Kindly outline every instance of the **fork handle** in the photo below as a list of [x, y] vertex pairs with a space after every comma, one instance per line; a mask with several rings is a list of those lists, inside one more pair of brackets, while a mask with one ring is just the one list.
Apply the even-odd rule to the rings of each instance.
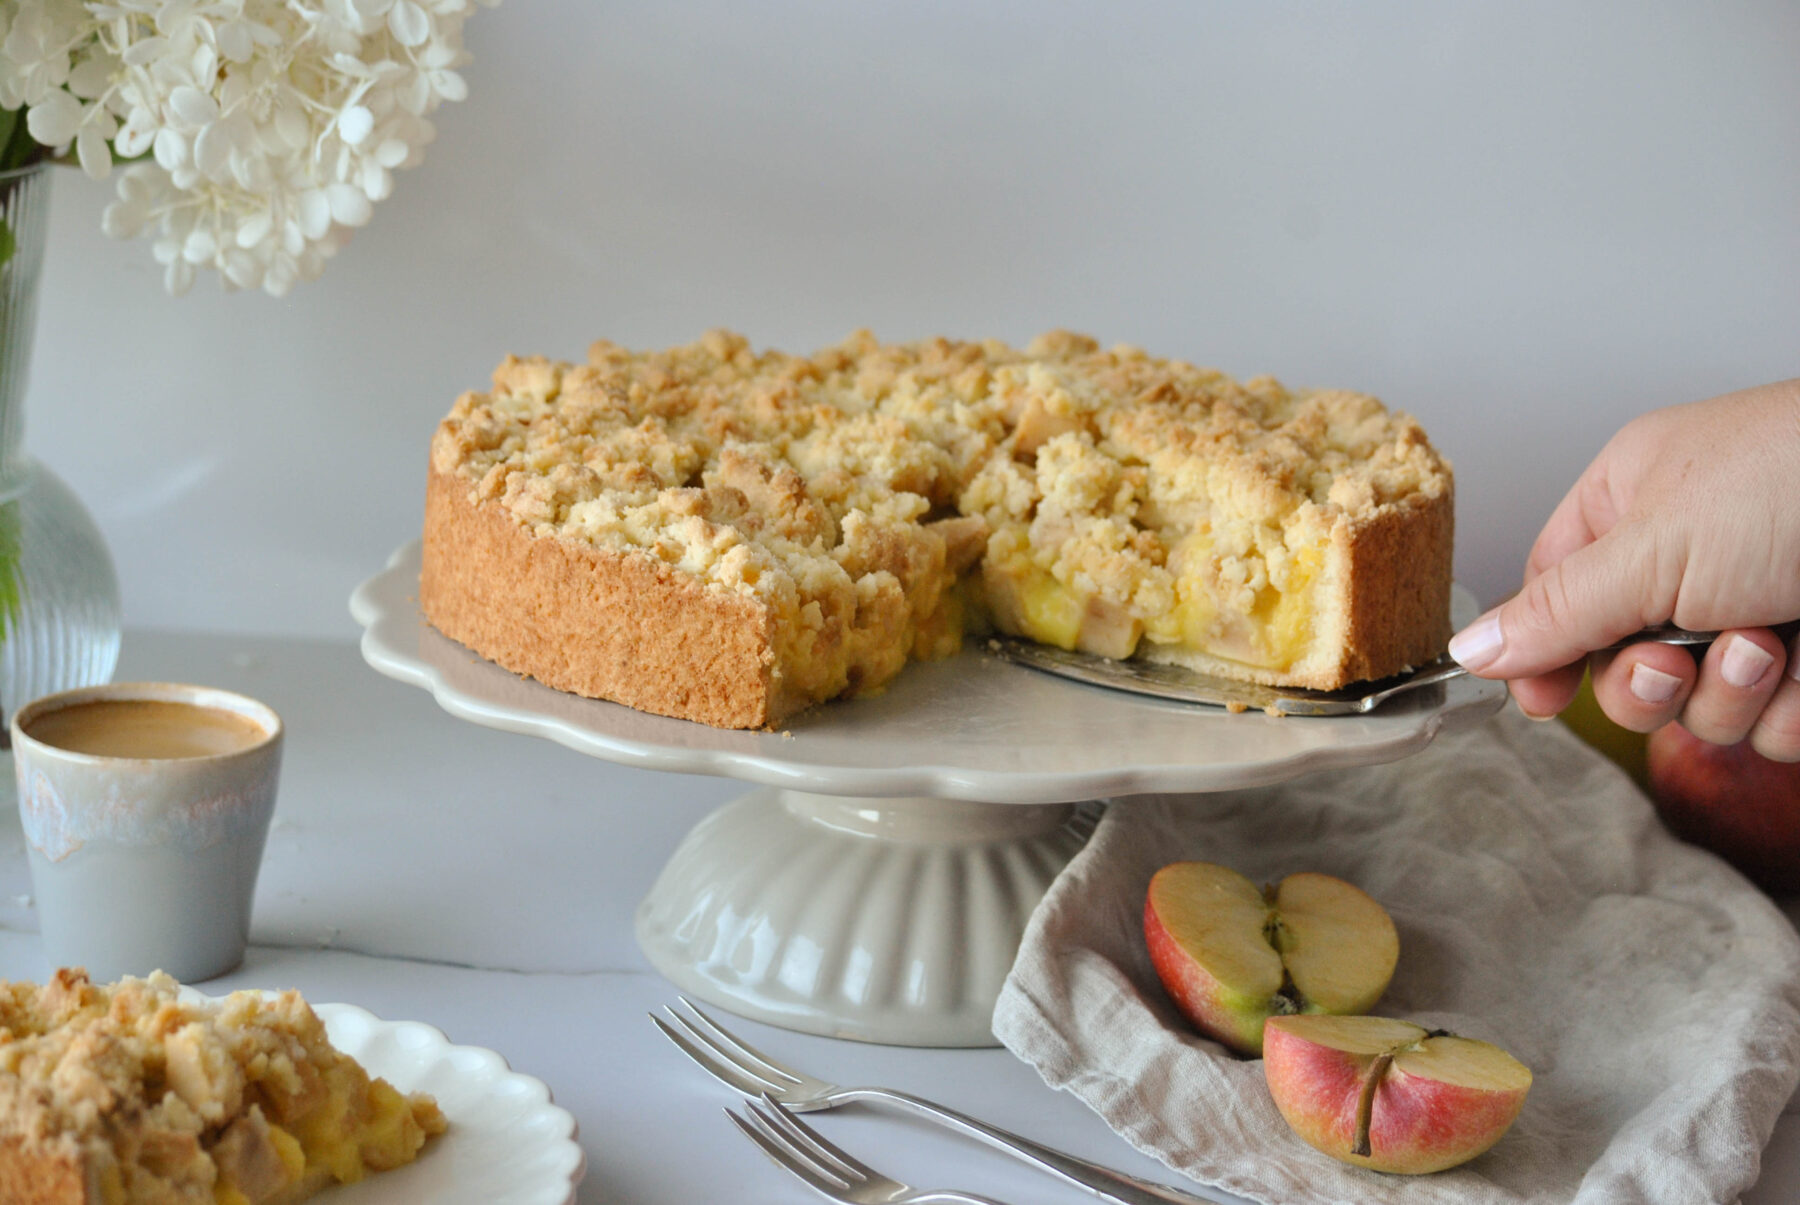
[[851, 1088], [832, 1094], [837, 1099], [888, 1104], [979, 1140], [1118, 1205], [1217, 1205], [1217, 1199], [1203, 1197], [1172, 1187], [1131, 1176], [1045, 1146], [926, 1099], [902, 1092], [873, 1088]]

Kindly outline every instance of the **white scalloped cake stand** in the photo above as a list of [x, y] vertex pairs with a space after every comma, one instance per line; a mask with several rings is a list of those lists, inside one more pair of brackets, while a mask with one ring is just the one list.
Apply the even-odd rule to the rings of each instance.
[[[936, 1046], [992, 1045], [990, 1012], [1028, 917], [1046, 887], [1087, 838], [1104, 798], [1141, 793], [1211, 791], [1269, 784], [1309, 772], [1396, 760], [1423, 749], [1445, 726], [1480, 720], [1501, 707], [1504, 687], [1468, 677], [1401, 697], [1372, 715], [1314, 719], [1238, 714], [1085, 686], [1002, 661], [974, 647], [947, 661], [910, 665], [882, 695], [814, 708], [777, 733], [720, 730], [555, 691], [481, 659], [425, 624], [416, 606], [419, 545], [402, 547], [351, 599], [367, 663], [385, 675], [426, 688], [449, 713], [487, 726], [544, 737], [590, 755], [641, 768], [739, 778], [763, 786], [710, 815], [684, 839], [637, 913], [637, 938], [655, 967], [683, 990], [742, 1015], [798, 1030], [879, 1042]], [[1474, 601], [1459, 591], [1458, 608], [1472, 617]]]

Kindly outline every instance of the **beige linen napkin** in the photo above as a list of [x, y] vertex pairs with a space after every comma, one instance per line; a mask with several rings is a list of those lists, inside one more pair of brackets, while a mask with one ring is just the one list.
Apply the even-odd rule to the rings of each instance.
[[[1756, 1179], [1761, 1149], [1800, 1078], [1800, 940], [1784, 915], [1724, 864], [1667, 836], [1632, 783], [1556, 724], [1536, 725], [1511, 712], [1477, 729], [1442, 738], [1420, 755], [1387, 766], [1317, 774], [1279, 786], [1213, 795], [1144, 798], [1116, 803], [1037, 909], [995, 1010], [994, 1033], [1052, 1086], [1075, 1092], [1133, 1145], [1198, 1180], [1271, 1205], [1453, 1202], [1694, 1205], [1731, 1201]], [[1537, 1077], [1518, 1122], [1493, 1150], [1460, 1168], [1428, 1177], [1385, 1176], [1330, 1160], [1293, 1137], [1266, 1093], [1261, 1062], [1236, 1059], [1193, 1032], [1165, 998], [1144, 950], [1140, 914], [1149, 877], [1161, 864], [1188, 858], [1221, 862], [1264, 882], [1304, 868], [1335, 874], [1363, 887], [1392, 912], [1402, 939], [1398, 972], [1376, 1011], [1498, 1043], [1526, 1063]]]

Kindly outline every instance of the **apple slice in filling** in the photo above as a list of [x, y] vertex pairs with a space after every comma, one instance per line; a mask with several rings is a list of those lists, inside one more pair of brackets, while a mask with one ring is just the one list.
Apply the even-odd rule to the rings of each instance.
[[1170, 612], [1147, 621], [1146, 630], [1153, 659], [1181, 661], [1183, 654], [1197, 654], [1279, 673], [1305, 660], [1313, 644], [1316, 587], [1325, 559], [1325, 547], [1307, 544], [1294, 551], [1281, 544], [1278, 532], [1266, 541], [1272, 545], [1267, 553], [1251, 542], [1243, 552], [1220, 554], [1213, 533], [1202, 529], [1177, 543], [1169, 561], [1175, 576], [1176, 603]]
[[1116, 659], [1128, 658], [1135, 651], [1146, 626], [1128, 607], [1092, 593], [1082, 592], [1057, 580], [1050, 572], [1034, 564], [1026, 554], [1003, 560], [986, 560], [982, 566], [983, 596], [998, 629], [1067, 650], [1077, 650]]
[[[1175, 575], [1173, 607], [1145, 618], [1128, 605], [1062, 581], [1023, 551], [982, 564], [983, 594], [999, 629], [1061, 648], [1123, 659], [1141, 651], [1151, 659], [1183, 663], [1190, 657], [1215, 659], [1279, 675], [1306, 660], [1313, 647], [1316, 586], [1326, 554], [1321, 546], [1266, 557], [1256, 553], [1222, 558], [1213, 555], [1211, 537], [1201, 532], [1182, 541], [1169, 564]], [[1219, 667], [1200, 663], [1193, 668], [1217, 673]]]

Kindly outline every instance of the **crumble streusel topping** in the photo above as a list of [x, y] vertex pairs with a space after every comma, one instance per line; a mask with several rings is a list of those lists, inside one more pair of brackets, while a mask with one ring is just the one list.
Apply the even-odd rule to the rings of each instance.
[[30, 1154], [73, 1163], [105, 1199], [126, 1203], [297, 1200], [311, 1188], [409, 1160], [429, 1133], [443, 1132], [443, 1117], [426, 1096], [404, 1098], [332, 1047], [319, 1018], [297, 993], [236, 993], [221, 1002], [183, 1002], [176, 982], [161, 973], [108, 986], [93, 985], [81, 972], [63, 969], [44, 985], [0, 981], [0, 1135], [16, 1137]]
[[[1153, 612], [1166, 604], [1171, 538], [1222, 507], [1272, 530], [1368, 510], [1447, 487], [1447, 470], [1412, 419], [1388, 413], [1374, 398], [1341, 391], [1293, 393], [1266, 376], [1239, 383], [1218, 372], [1061, 332], [1040, 337], [1021, 352], [994, 341], [881, 344], [866, 332], [811, 357], [753, 351], [741, 336], [716, 330], [692, 345], [638, 355], [599, 341], [585, 366], [510, 357], [495, 373], [493, 390], [460, 398], [434, 448], [435, 461], [534, 529], [604, 546], [641, 548], [723, 587], [806, 598], [851, 585], [879, 537], [954, 511], [982, 516], [996, 535], [1011, 530], [1056, 577]], [[1225, 555], [1280, 544], [1249, 531]]]

